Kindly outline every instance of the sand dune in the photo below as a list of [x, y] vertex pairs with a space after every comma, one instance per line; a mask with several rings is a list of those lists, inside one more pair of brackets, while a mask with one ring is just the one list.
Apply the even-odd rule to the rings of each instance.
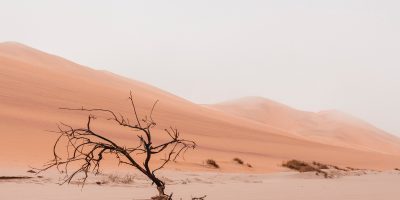
[[301, 111], [279, 103], [260, 97], [246, 97], [240, 99], [224, 102], [210, 106], [219, 110], [241, 117], [252, 120], [278, 128], [303, 138], [319, 142], [330, 144], [334, 143], [341, 146], [385, 153], [399, 154], [400, 150], [399, 145], [400, 139], [383, 131], [362, 120], [342, 112], [333, 110], [327, 111], [322, 111], [317, 113]]
[[[400, 166], [399, 143], [396, 138], [363, 123], [336, 120], [337, 116], [330, 113], [311, 113], [295, 111], [282, 105], [264, 110], [252, 101], [248, 103], [243, 101], [213, 106], [198, 105], [152, 86], [107, 72], [95, 70], [17, 43], [0, 43], [0, 130], [1, 134], [0, 147], [1, 156], [0, 167], [9, 167], [33, 165], [41, 163], [51, 158], [51, 147], [56, 135], [45, 130], [55, 130], [57, 122], [62, 121], [77, 126], [84, 126], [87, 113], [71, 112], [59, 110], [58, 107], [94, 107], [109, 108], [126, 115], [131, 112], [127, 98], [130, 89], [134, 92], [136, 102], [141, 115], [147, 114], [155, 100], [160, 100], [153, 117], [158, 123], [159, 130], [172, 125], [180, 129], [184, 137], [197, 141], [199, 149], [186, 155], [187, 160], [174, 165], [173, 167], [194, 170], [207, 170], [201, 164], [206, 158], [212, 158], [221, 164], [221, 171], [234, 171], [261, 172], [282, 170], [280, 163], [284, 160], [295, 158], [305, 160], [313, 160], [338, 165], [362, 168], [389, 169]], [[99, 119], [100, 123], [95, 123], [103, 133], [121, 142], [128, 143], [135, 138], [134, 134], [119, 129], [109, 122]], [[239, 157], [253, 165], [252, 169], [241, 167], [230, 161], [235, 157]], [[160, 131], [155, 135], [160, 140], [164, 139]], [[247, 106], [256, 106], [248, 111]]]

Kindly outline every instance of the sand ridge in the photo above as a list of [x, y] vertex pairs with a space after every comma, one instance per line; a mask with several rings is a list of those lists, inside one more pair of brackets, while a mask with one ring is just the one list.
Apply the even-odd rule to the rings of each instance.
[[[158, 123], [157, 138], [163, 140], [162, 129], [172, 125], [181, 130], [183, 137], [194, 140], [199, 144], [199, 148], [186, 156], [186, 160], [178, 163], [176, 167], [188, 170], [201, 170], [204, 160], [211, 158], [220, 163], [222, 172], [258, 172], [281, 171], [280, 162], [291, 159], [311, 160], [342, 166], [377, 169], [391, 169], [400, 166], [399, 143], [390, 136], [368, 126], [361, 127], [344, 123], [333, 123], [328, 125], [338, 130], [345, 129], [346, 138], [339, 140], [336, 135], [323, 135], [323, 139], [298, 131], [298, 127], [286, 125], [292, 119], [286, 115], [267, 113], [283, 124], [267, 123], [261, 119], [265, 114], [255, 115], [251, 118], [233, 113], [229, 110], [195, 104], [189, 101], [150, 85], [110, 73], [89, 68], [17, 43], [1, 43], [0, 48], [0, 130], [2, 138], [0, 142], [1, 161], [0, 166], [5, 167], [36, 165], [44, 162], [51, 158], [51, 146], [56, 136], [46, 130], [56, 130], [56, 123], [60, 121], [76, 126], [83, 126], [88, 113], [61, 111], [58, 107], [98, 107], [111, 109], [126, 115], [130, 115], [130, 108], [127, 99], [130, 90], [134, 91], [134, 97], [140, 115], [148, 114], [155, 99], [160, 101], [154, 113], [154, 118]], [[115, 125], [101, 120], [95, 125], [119, 142], [129, 142], [132, 135], [114, 127]], [[251, 170], [239, 167], [231, 160], [238, 156], [255, 167]], [[322, 112], [311, 115], [326, 117]], [[302, 130], [314, 127], [301, 125]]]

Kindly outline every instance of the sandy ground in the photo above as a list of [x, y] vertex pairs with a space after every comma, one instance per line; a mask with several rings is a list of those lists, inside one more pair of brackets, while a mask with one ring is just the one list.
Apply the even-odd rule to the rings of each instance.
[[[173, 192], [175, 199], [189, 199], [193, 196], [207, 195], [207, 200], [235, 199], [260, 200], [287, 200], [291, 199], [330, 200], [344, 199], [349, 200], [397, 200], [400, 195], [398, 187], [400, 180], [400, 171], [370, 172], [364, 175], [355, 175], [329, 179], [325, 179], [312, 174], [292, 172], [286, 172], [267, 174], [246, 174], [183, 172], [169, 171], [162, 173], [166, 178], [168, 192]], [[38, 178], [23, 180], [0, 180], [0, 199], [28, 200], [81, 200], [86, 199], [107, 200], [111, 199], [118, 200], [131, 200], [148, 199], [155, 194], [155, 189], [151, 187], [145, 178], [137, 174], [130, 174], [134, 180], [121, 184], [118, 180], [124, 180], [125, 174], [113, 175], [120, 178], [114, 182], [110, 182], [109, 175], [103, 175], [90, 179], [83, 188], [75, 184], [57, 186], [57, 179], [54, 174], [49, 178], [46, 173], [43, 178]], [[104, 183], [97, 186], [96, 181]]]

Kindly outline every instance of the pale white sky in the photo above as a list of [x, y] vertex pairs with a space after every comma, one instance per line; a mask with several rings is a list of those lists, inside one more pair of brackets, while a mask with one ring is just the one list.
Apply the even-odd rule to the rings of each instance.
[[236, 1], [232, 0], [132, 1], [102, 1], [10, 0], [0, 0], [0, 41], [17, 41], [94, 68], [103, 69], [151, 84], [197, 103], [212, 103], [244, 96], [261, 96], [275, 100], [299, 109], [313, 111], [329, 109], [338, 109], [362, 118], [390, 132], [400, 135], [400, 30], [400, 0], [314, 0]]

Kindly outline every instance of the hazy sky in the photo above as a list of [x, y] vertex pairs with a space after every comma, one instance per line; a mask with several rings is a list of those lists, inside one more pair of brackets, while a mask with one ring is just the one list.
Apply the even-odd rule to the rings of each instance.
[[0, 0], [0, 41], [17, 41], [98, 69], [103, 69], [151, 84], [197, 103], [212, 103], [244, 96], [261, 96], [278, 101], [299, 109], [313, 111], [329, 109], [338, 109], [365, 119], [390, 132], [400, 135], [400, 19], [400, 1], [396, 0], [299, 0], [253, 1], [249, 0], [237, 1], [232, 0], [132, 1], [88, 1], [66, 1]]

